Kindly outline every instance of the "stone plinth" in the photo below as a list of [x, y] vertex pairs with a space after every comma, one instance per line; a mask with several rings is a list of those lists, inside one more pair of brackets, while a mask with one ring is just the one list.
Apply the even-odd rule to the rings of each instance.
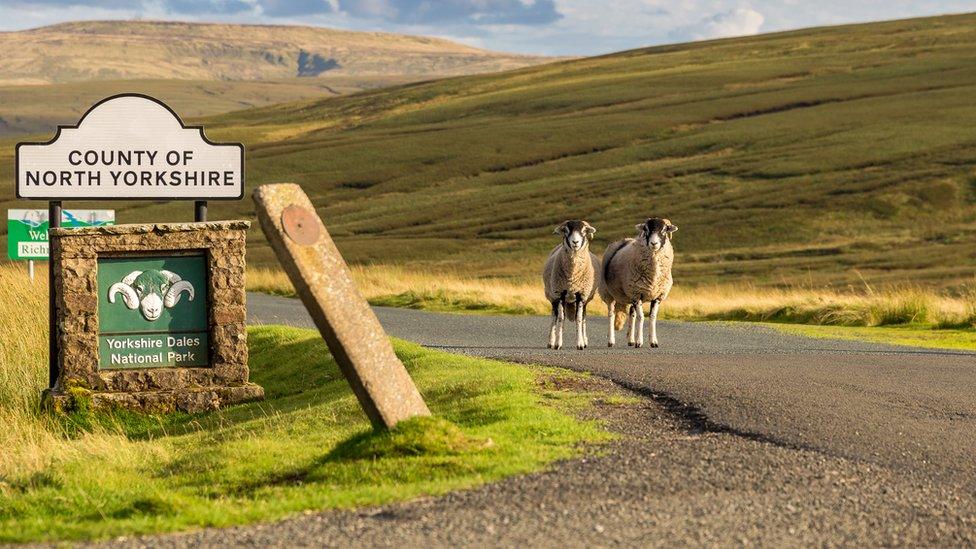
[[[179, 410], [194, 412], [216, 409], [224, 405], [263, 398], [263, 388], [249, 382], [246, 317], [245, 262], [245, 236], [250, 223], [246, 221], [170, 224], [140, 224], [70, 229], [51, 229], [52, 260], [55, 276], [55, 304], [57, 328], [59, 377], [50, 395], [57, 402], [64, 402], [73, 387], [88, 390], [95, 405], [113, 404], [135, 409], [156, 412]], [[105, 303], [105, 288], [100, 289], [98, 277], [99, 261], [109, 259], [154, 258], [160, 256], [189, 256], [205, 258], [206, 289], [196, 289], [197, 298], [206, 299], [206, 326], [200, 333], [208, 342], [206, 366], [184, 367], [100, 367], [99, 348], [100, 343], [99, 302]], [[113, 306], [125, 311], [116, 294]], [[184, 294], [183, 301], [192, 300]]]

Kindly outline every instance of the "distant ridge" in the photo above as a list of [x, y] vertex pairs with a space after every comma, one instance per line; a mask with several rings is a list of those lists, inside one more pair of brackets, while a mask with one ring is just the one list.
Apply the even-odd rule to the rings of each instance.
[[401, 76], [430, 78], [506, 70], [547, 62], [549, 58], [492, 52], [437, 38], [386, 33], [349, 31], [314, 27], [139, 21], [93, 21], [66, 23], [22, 31], [0, 33], [0, 85], [43, 84], [82, 81], [144, 79], [224, 80], [265, 80], [321, 76]]

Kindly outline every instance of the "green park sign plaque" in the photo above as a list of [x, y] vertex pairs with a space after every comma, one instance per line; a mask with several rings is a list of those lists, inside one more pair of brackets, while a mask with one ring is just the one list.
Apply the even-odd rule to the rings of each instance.
[[209, 365], [209, 351], [207, 317], [207, 265], [204, 256], [98, 258], [99, 369], [178, 367], [200, 367]]

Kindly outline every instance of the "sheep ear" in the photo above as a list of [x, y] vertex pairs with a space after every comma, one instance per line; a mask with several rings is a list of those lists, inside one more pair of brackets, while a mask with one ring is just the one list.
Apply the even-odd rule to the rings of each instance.
[[669, 224], [666, 229], [669, 234], [676, 232], [678, 229], [678, 227], [672, 224]]
[[640, 233], [644, 232], [646, 228], [646, 226], [644, 223], [640, 223], [635, 225], [636, 230]]
[[566, 231], [566, 223], [568, 222], [563, 222], [555, 227], [553, 233], [556, 234], [564, 234]]
[[587, 223], [584, 222], [584, 232], [587, 236], [592, 237], [596, 232], [596, 228], [591, 225]]

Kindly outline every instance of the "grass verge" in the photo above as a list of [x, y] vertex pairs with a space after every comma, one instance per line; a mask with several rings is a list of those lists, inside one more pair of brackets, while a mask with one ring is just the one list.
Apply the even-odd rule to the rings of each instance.
[[[77, 540], [274, 520], [302, 510], [372, 505], [467, 488], [512, 475], [538, 470], [555, 460], [578, 456], [584, 443], [602, 442], [610, 437], [596, 422], [575, 420], [570, 411], [587, 406], [594, 396], [569, 390], [539, 392], [538, 372], [516, 365], [433, 352], [398, 340], [395, 349], [420, 387], [436, 417], [404, 422], [392, 431], [374, 433], [316, 332], [276, 326], [251, 329], [252, 379], [267, 388], [268, 400], [201, 415], [176, 414], [132, 421], [132, 414], [102, 417], [93, 431], [63, 428], [42, 464], [20, 470], [15, 463], [6, 464], [0, 487], [0, 541]], [[102, 440], [99, 451], [91, 452], [92, 439]], [[571, 375], [549, 370], [545, 375]]]
[[903, 326], [857, 327], [821, 326], [786, 324], [767, 324], [772, 327], [783, 332], [807, 337], [852, 340], [936, 349], [976, 350], [976, 329], [937, 329], [932, 326], [907, 325]]
[[398, 340], [393, 344], [436, 416], [407, 422], [388, 432], [374, 433], [316, 331], [270, 326], [250, 329], [251, 379], [266, 388], [267, 400], [207, 414], [146, 416], [129, 413], [80, 412], [61, 418], [39, 412], [37, 402], [46, 377], [46, 339], [37, 337], [46, 328], [46, 316], [19, 314], [26, 305], [42, 311], [46, 287], [25, 282], [22, 275], [0, 265], [0, 426], [0, 542], [83, 540], [269, 521], [309, 509], [345, 508], [377, 504], [472, 487], [511, 475], [539, 470], [556, 460], [578, 456], [586, 445], [611, 438], [598, 422], [577, 420], [575, 415], [605, 395], [574, 389], [575, 374], [446, 354]]

